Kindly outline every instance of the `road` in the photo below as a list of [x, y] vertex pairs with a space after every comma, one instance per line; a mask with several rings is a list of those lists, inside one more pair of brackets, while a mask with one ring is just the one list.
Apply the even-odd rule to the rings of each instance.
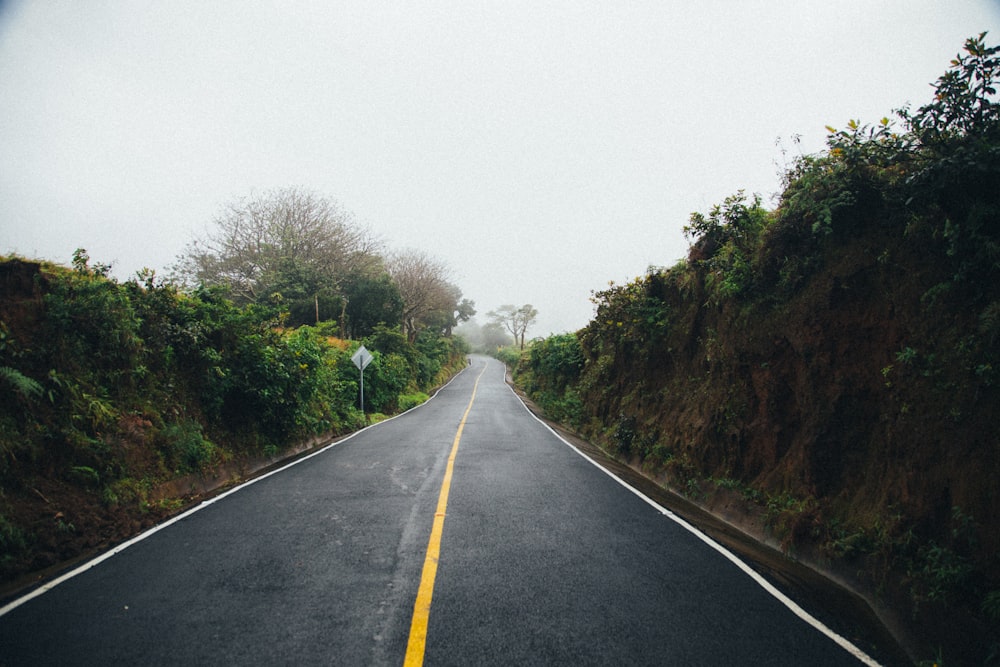
[[[627, 664], [632, 665], [858, 665], [858, 657], [795, 613], [720, 550], [593, 464], [532, 416], [506, 384], [501, 363], [473, 356], [472, 365], [423, 406], [366, 430], [293, 465], [208, 502], [40, 595], [8, 609], [0, 619], [0, 664], [7, 666], [62, 664], [260, 664], [401, 665], [406, 657], [427, 665]], [[425, 637], [413, 621], [415, 608], [429, 609]], [[439, 530], [439, 557], [427, 558], [433, 544], [435, 519]]]

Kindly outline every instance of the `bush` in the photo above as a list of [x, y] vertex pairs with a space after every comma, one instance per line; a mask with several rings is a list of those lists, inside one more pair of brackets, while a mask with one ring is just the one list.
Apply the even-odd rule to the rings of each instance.
[[400, 412], [404, 412], [425, 402], [429, 399], [428, 395], [422, 392], [418, 392], [411, 394], [407, 394], [399, 396], [398, 407]]
[[533, 344], [528, 353], [528, 362], [534, 381], [532, 389], [549, 389], [560, 394], [568, 386], [575, 384], [579, 378], [583, 368], [583, 356], [580, 344], [575, 334], [568, 333], [551, 336]]
[[215, 461], [217, 453], [216, 446], [203, 436], [201, 424], [191, 421], [187, 421], [168, 425], [160, 432], [159, 438], [162, 443], [162, 448], [171, 467], [178, 472], [196, 472], [204, 469]]
[[510, 368], [515, 368], [518, 364], [521, 358], [521, 352], [517, 347], [511, 346], [506, 346], [497, 349], [493, 355], [497, 359], [504, 363]]

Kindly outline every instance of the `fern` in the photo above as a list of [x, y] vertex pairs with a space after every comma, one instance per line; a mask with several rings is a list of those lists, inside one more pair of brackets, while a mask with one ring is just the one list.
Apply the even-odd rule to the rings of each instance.
[[17, 393], [26, 398], [38, 397], [43, 393], [43, 389], [42, 385], [15, 369], [7, 366], [0, 366], [0, 376], [8, 382]]

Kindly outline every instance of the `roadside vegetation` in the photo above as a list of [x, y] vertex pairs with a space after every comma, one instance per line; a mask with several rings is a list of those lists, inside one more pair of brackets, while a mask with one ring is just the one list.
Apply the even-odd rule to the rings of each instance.
[[[196, 269], [164, 281], [149, 271], [122, 283], [110, 276], [110, 267], [92, 263], [84, 250], [77, 251], [71, 268], [12, 256], [0, 259], [0, 522], [0, 586], [123, 539], [181, 507], [189, 491], [207, 479], [222, 484], [260, 464], [422, 403], [433, 388], [465, 365], [466, 343], [450, 335], [452, 328], [475, 310], [447, 280], [445, 265], [414, 251], [383, 257], [375, 244], [357, 244], [340, 258], [318, 251], [326, 241], [359, 238], [349, 224], [313, 223], [318, 197], [282, 190], [254, 202], [256, 232], [272, 233], [274, 241], [250, 249], [219, 246], [211, 254], [198, 249], [201, 266], [227, 269], [213, 274]], [[306, 247], [303, 232], [274, 231], [277, 222], [295, 217], [259, 213], [280, 203], [310, 226], [314, 252], [296, 255], [289, 249]], [[350, 357], [363, 343], [375, 358], [365, 371], [364, 412], [359, 404], [359, 372]], [[285, 251], [274, 250], [278, 238], [289, 244]]]
[[583, 330], [538, 341], [517, 358], [516, 379], [551, 416], [570, 425], [618, 457], [710, 508], [740, 500], [762, 517], [771, 540], [792, 555], [837, 573], [869, 596], [917, 657], [941, 664], [994, 664], [1000, 660], [1000, 442], [994, 418], [1000, 411], [1000, 111], [996, 90], [1000, 48], [986, 46], [985, 34], [971, 39], [937, 83], [933, 101], [915, 110], [901, 109], [871, 125], [851, 120], [844, 129], [830, 128], [825, 152], [799, 156], [789, 165], [777, 207], [768, 210], [759, 197], [738, 192], [706, 213], [693, 213], [685, 230], [691, 243], [686, 260], [594, 294], [596, 316]]

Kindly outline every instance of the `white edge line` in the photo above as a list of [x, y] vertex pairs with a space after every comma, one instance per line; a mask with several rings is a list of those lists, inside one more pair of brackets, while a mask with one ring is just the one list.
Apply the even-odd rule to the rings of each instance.
[[446, 387], [469, 368], [468, 364], [446, 383], [437, 389], [428, 400], [408, 410], [354, 432], [311, 453], [274, 470], [249, 480], [218, 495], [206, 500], [183, 512], [118, 545], [75, 568], [41, 585], [21, 597], [17, 598], [0, 608], [0, 617], [33, 599], [42, 595], [68, 580], [94, 567], [158, 532], [187, 517], [236, 492], [321, 454], [343, 443], [368, 430], [418, 409], [432, 400]]
[[668, 518], [674, 521], [729, 560], [771, 595], [801, 619], [822, 633], [861, 662], [872, 667], [881, 667], [880, 664], [847, 639], [837, 633], [816, 618], [779, 590], [732, 552], [674, 513], [651, 499], [604, 467], [564, 438], [549, 425], [532, 412], [505, 380], [508, 387], [527, 412], [562, 442], [590, 463]]

